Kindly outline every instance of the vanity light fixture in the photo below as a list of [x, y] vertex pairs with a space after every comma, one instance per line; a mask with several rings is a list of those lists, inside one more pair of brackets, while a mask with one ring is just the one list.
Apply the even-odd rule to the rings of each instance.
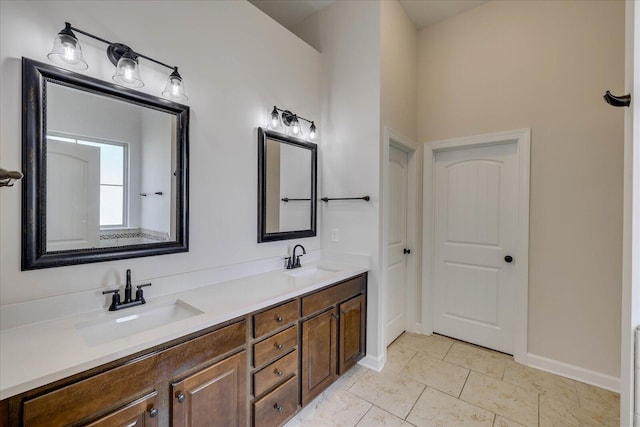
[[162, 94], [166, 98], [176, 101], [187, 101], [183, 82], [177, 67], [171, 66], [135, 51], [125, 44], [111, 42], [74, 27], [69, 23], [65, 21], [65, 28], [59, 32], [55, 39], [52, 51], [47, 55], [50, 60], [56, 64], [65, 67], [78, 70], [88, 69], [88, 66], [82, 55], [82, 50], [74, 31], [102, 42], [108, 45], [106, 52], [109, 60], [117, 68], [112, 80], [119, 84], [135, 88], [143, 87], [144, 83], [140, 77], [138, 58], [143, 58], [172, 70]]
[[294, 136], [303, 137], [303, 132], [301, 128], [299, 120], [303, 120], [310, 124], [308, 136], [309, 140], [315, 140], [317, 131], [314, 121], [309, 120], [290, 111], [281, 109], [274, 105], [271, 115], [271, 128], [276, 129], [280, 127], [280, 123], [291, 130], [290, 131]]

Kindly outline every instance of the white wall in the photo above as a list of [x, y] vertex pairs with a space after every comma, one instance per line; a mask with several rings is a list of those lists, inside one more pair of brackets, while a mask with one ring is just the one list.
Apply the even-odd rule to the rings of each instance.
[[607, 383], [611, 387], [620, 375], [621, 266], [622, 230], [623, 111], [609, 106], [601, 99], [604, 92], [622, 93], [624, 89], [624, 2], [608, 1], [512, 1], [491, 1], [419, 32], [419, 80], [418, 137], [421, 142], [528, 127], [532, 129], [531, 168], [528, 350], [537, 362], [550, 361], [548, 366], [577, 368], [572, 371]]
[[[418, 32], [401, 5], [397, 0], [381, 1], [381, 119], [380, 123], [381, 141], [381, 171], [388, 165], [389, 141], [385, 140], [385, 127], [392, 129], [395, 135], [402, 135], [402, 141], [391, 141], [395, 144], [402, 144], [403, 151], [415, 150], [407, 155], [410, 160], [410, 170], [415, 172], [409, 176], [409, 195], [407, 215], [407, 247], [413, 252], [406, 257], [408, 273], [406, 277], [407, 283], [406, 314], [408, 321], [415, 324], [408, 325], [410, 331], [419, 332], [421, 321], [421, 273], [422, 245], [419, 237], [422, 233], [422, 145], [417, 142], [417, 106], [418, 100], [417, 83], [418, 79], [417, 54]], [[383, 213], [381, 220], [381, 234], [385, 232], [386, 226], [384, 217], [389, 214]], [[394, 284], [387, 282], [386, 287], [392, 293]], [[381, 263], [387, 263], [385, 254], [381, 252]], [[388, 176], [383, 173], [380, 179], [388, 181]], [[381, 251], [387, 250], [385, 238]], [[388, 188], [387, 183], [381, 182], [382, 188]]]
[[[384, 347], [381, 337], [381, 318], [379, 250], [380, 238], [379, 234], [380, 206], [379, 199], [380, 177], [380, 8], [379, 2], [354, 1], [349, 0], [336, 2], [301, 23], [296, 30], [297, 34], [319, 49], [322, 55], [320, 66], [322, 78], [322, 113], [319, 152], [322, 174], [321, 197], [357, 197], [369, 195], [372, 202], [352, 201], [321, 203], [322, 225], [321, 229], [323, 248], [332, 251], [364, 254], [372, 257], [372, 269], [369, 274], [368, 295], [367, 349], [369, 360], [372, 364], [378, 363], [384, 352]], [[331, 241], [332, 229], [338, 230], [339, 242]]]
[[[273, 105], [290, 109], [305, 117], [320, 117], [319, 54], [247, 2], [231, 1], [61, 1], [1, 1], [0, 6], [0, 154], [2, 168], [21, 169], [21, 56], [45, 62], [55, 36], [63, 27], [65, 21], [111, 41], [124, 42], [144, 54], [180, 67], [191, 106], [190, 143], [190, 251], [186, 253], [24, 272], [20, 272], [21, 185], [0, 190], [0, 305], [112, 286], [123, 282], [125, 269], [132, 268], [134, 281], [164, 278], [177, 290], [186, 283], [180, 274], [285, 255], [292, 242], [256, 243], [257, 223], [257, 126], [264, 125]], [[85, 73], [110, 82], [114, 68], [105, 56], [105, 45], [78, 34], [90, 67]], [[141, 74], [146, 86], [142, 89], [157, 96], [163, 88], [168, 70], [141, 59]], [[308, 250], [320, 249], [320, 237], [300, 240]]]
[[[172, 122], [176, 119], [156, 110], [143, 109], [140, 123], [141, 131], [141, 161], [139, 165], [141, 177], [141, 191], [132, 195], [140, 200], [140, 227], [149, 230], [170, 234], [171, 228], [170, 220], [175, 218], [171, 213], [172, 205], [171, 201], [175, 196], [172, 192], [172, 181], [177, 180], [173, 173], [177, 167], [172, 161], [172, 144], [175, 138], [172, 138]], [[139, 196], [140, 192], [147, 193], [147, 197]], [[156, 195], [155, 192], [162, 192], [162, 195]], [[172, 236], [170, 240], [174, 240], [176, 236]]]

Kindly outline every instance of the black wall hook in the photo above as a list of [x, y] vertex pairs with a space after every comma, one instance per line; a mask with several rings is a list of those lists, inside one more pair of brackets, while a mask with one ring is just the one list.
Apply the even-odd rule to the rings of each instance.
[[616, 96], [611, 94], [608, 89], [603, 97], [606, 102], [611, 105], [617, 107], [629, 107], [631, 102], [631, 95], [629, 94], [621, 96]]

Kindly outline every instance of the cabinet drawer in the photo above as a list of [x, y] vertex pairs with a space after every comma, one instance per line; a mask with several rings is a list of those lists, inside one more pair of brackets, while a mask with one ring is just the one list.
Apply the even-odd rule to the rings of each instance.
[[340, 302], [344, 301], [360, 293], [365, 289], [366, 283], [366, 275], [361, 275], [352, 279], [302, 298], [302, 318], [320, 311]]
[[298, 306], [297, 301], [291, 301], [253, 316], [253, 320], [254, 328], [253, 337], [256, 338], [260, 337], [276, 330], [287, 324], [297, 320], [298, 316]]
[[298, 380], [296, 375], [275, 390], [253, 404], [254, 410], [254, 426], [258, 427], [276, 427], [281, 425], [296, 412], [298, 404], [297, 400], [298, 394]]
[[287, 353], [296, 347], [298, 338], [297, 325], [289, 328], [277, 334], [258, 343], [254, 344], [254, 366], [257, 367], [274, 359], [275, 358]]
[[288, 377], [297, 371], [298, 367], [298, 351], [294, 349], [294, 351], [270, 364], [253, 375], [254, 392], [254, 396], [258, 396]]

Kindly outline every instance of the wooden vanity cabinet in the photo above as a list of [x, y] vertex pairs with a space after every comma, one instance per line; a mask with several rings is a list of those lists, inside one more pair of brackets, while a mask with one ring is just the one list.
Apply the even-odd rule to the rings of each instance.
[[4, 400], [0, 402], [0, 427], [16, 426], [169, 427], [196, 426], [253, 427], [273, 427], [282, 425], [363, 357], [365, 353], [366, 292], [367, 273], [283, 302], [271, 307], [129, 356]]
[[199, 372], [204, 376], [216, 367], [237, 363], [240, 388], [223, 390], [212, 386], [198, 397], [208, 394], [214, 402], [219, 395], [232, 398], [241, 403], [236, 409], [237, 418], [246, 420], [246, 350], [246, 321], [242, 320], [235, 323], [173, 345], [160, 347], [143, 354], [93, 370], [90, 375], [80, 374], [67, 380], [62, 385], [42, 388], [10, 399], [10, 425], [41, 426], [85, 425], [106, 426], [130, 425], [141, 426], [168, 426], [172, 422], [169, 407], [170, 384], [196, 377]]
[[302, 297], [301, 302], [303, 320], [301, 324], [302, 333], [301, 344], [301, 402], [303, 407], [323, 391], [341, 375], [358, 362], [365, 354], [366, 336], [365, 332], [366, 314], [366, 276], [364, 274], [338, 284]]

